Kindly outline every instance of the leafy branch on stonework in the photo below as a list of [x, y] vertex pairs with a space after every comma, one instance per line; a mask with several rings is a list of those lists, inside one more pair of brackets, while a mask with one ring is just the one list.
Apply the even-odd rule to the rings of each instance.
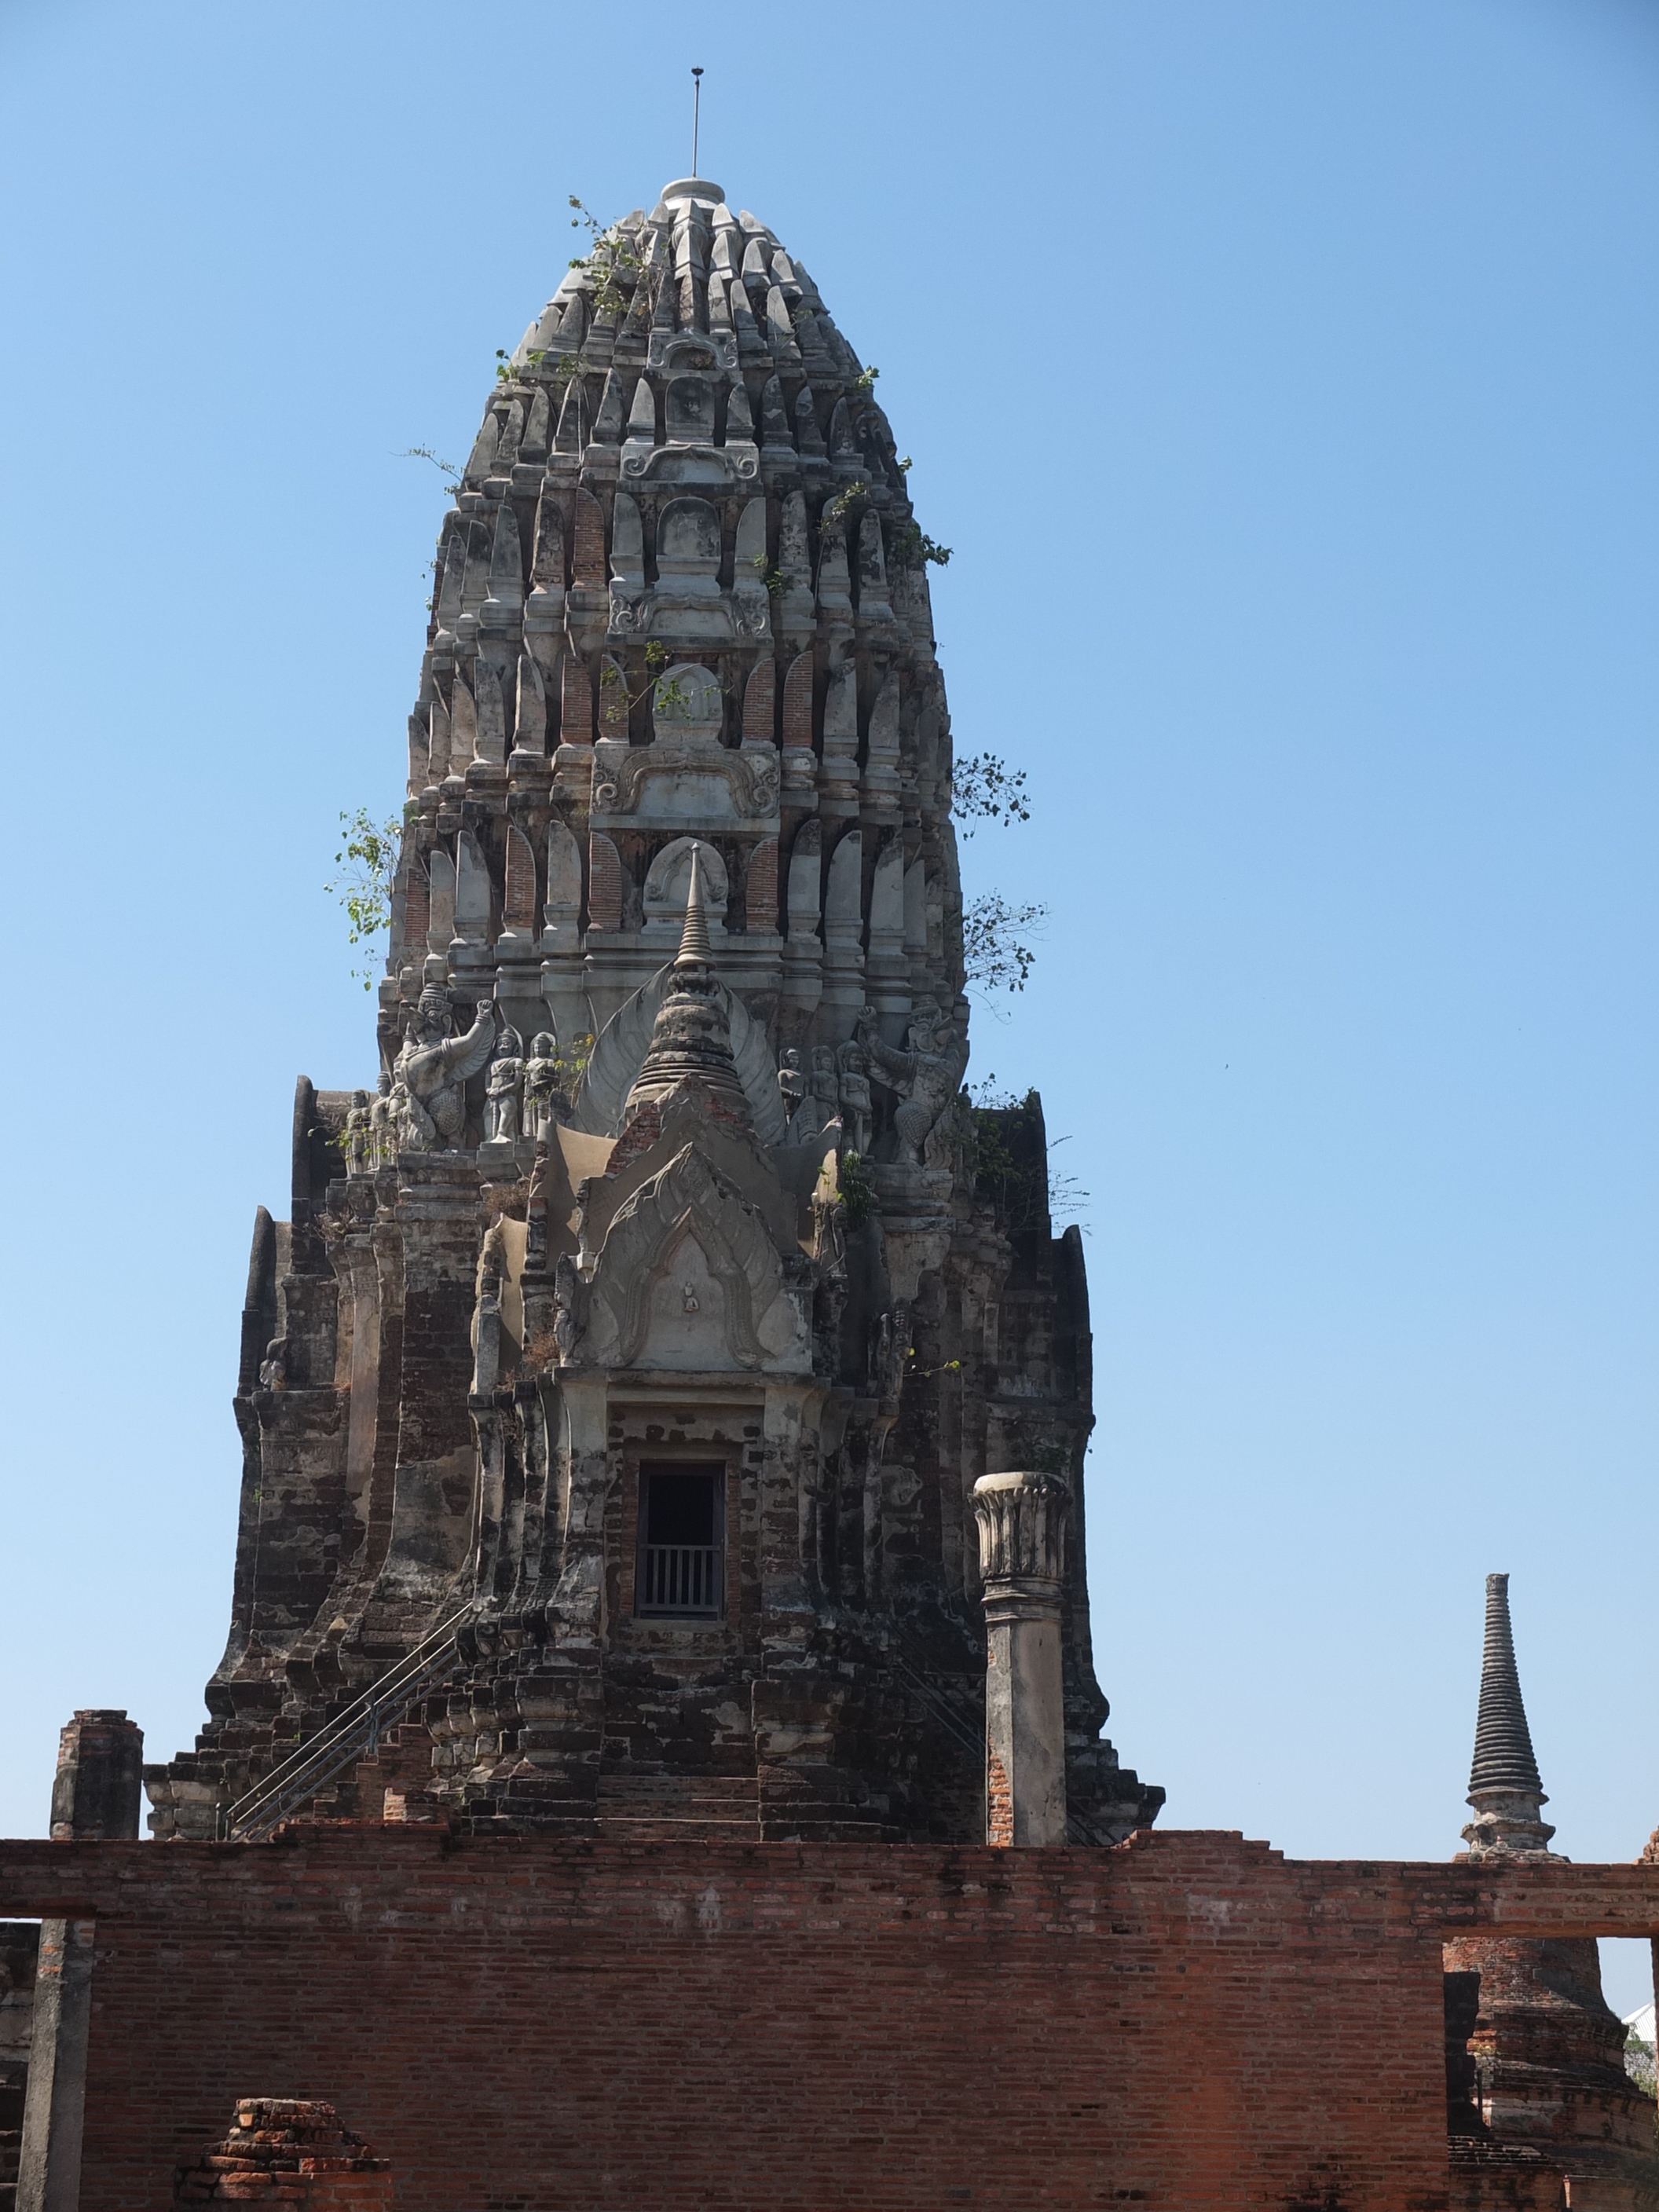
[[571, 258], [568, 266], [582, 270], [595, 280], [595, 303], [601, 312], [619, 315], [627, 305], [626, 296], [617, 279], [619, 271], [631, 271], [635, 283], [647, 277], [647, 264], [642, 257], [624, 243], [621, 234], [604, 228], [576, 194], [568, 195], [568, 203], [576, 212], [571, 219], [571, 228], [586, 228], [593, 242], [587, 254]]
[[1038, 1142], [1042, 1134], [1040, 1103], [1034, 1090], [1019, 1097], [1000, 1088], [994, 1073], [963, 1093], [970, 1128], [969, 1168], [976, 1190], [991, 1200], [1012, 1231], [1039, 1226], [1045, 1211], [1050, 1222], [1074, 1215], [1090, 1205], [1090, 1194], [1073, 1173], [1054, 1169], [1053, 1155], [1067, 1137]]
[[[345, 834], [343, 846], [335, 857], [336, 877], [324, 886], [326, 893], [337, 898], [347, 914], [349, 942], [354, 945], [370, 944], [390, 926], [392, 887], [404, 823], [397, 817], [379, 823], [362, 806], [353, 813], [341, 812], [339, 818]], [[374, 987], [373, 970], [357, 967], [351, 971], [368, 992]]]
[[857, 479], [849, 483], [825, 503], [820, 517], [821, 524], [836, 525], [848, 523], [856, 519], [868, 501], [870, 487], [864, 480]]
[[630, 692], [617, 664], [607, 658], [600, 674], [601, 692], [622, 690], [623, 696], [620, 705], [613, 699], [605, 711], [607, 719], [614, 720], [630, 710], [654, 691], [654, 708], [672, 713], [686, 711], [692, 703], [683, 680], [659, 681], [661, 671], [669, 664], [668, 649], [659, 641], [653, 639], [645, 647], [646, 682], [637, 693]]
[[853, 390], [866, 395], [872, 392], [873, 386], [880, 374], [879, 368], [872, 365], [864, 368], [854, 380]]
[[558, 1050], [554, 1056], [553, 1064], [559, 1086], [568, 1093], [583, 1079], [592, 1058], [596, 1039], [592, 1033], [584, 1033], [573, 1041], [568, 1051]]
[[423, 459], [438, 469], [445, 478], [447, 489], [453, 492], [459, 489], [462, 482], [462, 472], [455, 465], [444, 459], [428, 446], [416, 446], [402, 451], [394, 457]]
[[[969, 825], [987, 821], [1002, 828], [1030, 820], [1026, 771], [1011, 771], [1000, 757], [988, 752], [975, 755], [955, 769], [952, 779], [952, 813]], [[961, 832], [964, 838], [973, 837], [975, 829], [965, 825]]]
[[952, 556], [952, 549], [943, 545], [922, 531], [913, 520], [901, 526], [894, 532], [891, 556], [896, 564], [907, 567], [919, 567], [929, 563], [943, 566], [948, 564]]
[[976, 896], [965, 905], [963, 916], [963, 950], [967, 981], [989, 990], [1023, 991], [1037, 955], [1027, 939], [1040, 934], [1049, 908], [1043, 902], [1011, 902], [996, 892]]
[[752, 563], [770, 597], [775, 600], [781, 597], [787, 590], [788, 580], [784, 572], [770, 564], [766, 555], [755, 556]]
[[[499, 381], [510, 382], [517, 380], [523, 372], [506, 349], [496, 349], [495, 376]], [[546, 356], [546, 349], [534, 349], [527, 351], [524, 357], [524, 366], [532, 369], [538, 367]]]

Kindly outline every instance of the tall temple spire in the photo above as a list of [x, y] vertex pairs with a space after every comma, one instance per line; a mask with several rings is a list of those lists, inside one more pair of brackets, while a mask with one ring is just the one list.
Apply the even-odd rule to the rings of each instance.
[[1540, 1820], [1540, 1808], [1548, 1800], [1543, 1791], [1530, 1737], [1516, 1664], [1509, 1607], [1507, 1573], [1491, 1573], [1486, 1577], [1485, 1638], [1477, 1726], [1468, 1801], [1476, 1817], [1461, 1832], [1474, 1853], [1498, 1850], [1546, 1851], [1555, 1829]]

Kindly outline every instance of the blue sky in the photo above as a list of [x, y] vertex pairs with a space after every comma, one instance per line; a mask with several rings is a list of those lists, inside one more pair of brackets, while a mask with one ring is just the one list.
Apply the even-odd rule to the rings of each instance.
[[341, 809], [396, 805], [441, 487], [403, 447], [465, 453], [492, 370], [575, 252], [568, 194], [609, 218], [687, 167], [689, 65], [706, 66], [702, 166], [799, 252], [881, 384], [926, 529], [956, 550], [935, 595], [957, 744], [1027, 768], [1036, 820], [967, 848], [972, 884], [1052, 908], [1032, 987], [976, 1029], [974, 1075], [1040, 1087], [1088, 1205], [1099, 1422], [1090, 1468], [1097, 1648], [1123, 1758], [1169, 1788], [1171, 1824], [1242, 1828], [1296, 1853], [1443, 1855], [1457, 1847], [1487, 1569], [1510, 1570], [1522, 1675], [1562, 1848], [1578, 1858], [1632, 1856], [1659, 1816], [1651, 1681], [1659, 1246], [1655, 1161], [1659, 14], [1621, 0], [1108, 0], [1087, 6], [864, 5], [739, 21], [640, 1], [625, 11], [363, 4], [9, 4], [0, 19], [7, 315], [0, 344], [0, 471], [15, 817], [5, 1253], [0, 1832], [41, 1828], [58, 1725], [76, 1705], [126, 1704], [161, 1756], [189, 1741], [225, 1625], [238, 1458], [228, 1402], [253, 1205], [283, 1206], [293, 1078], [356, 1082], [372, 1070], [370, 1014], [324, 884]]

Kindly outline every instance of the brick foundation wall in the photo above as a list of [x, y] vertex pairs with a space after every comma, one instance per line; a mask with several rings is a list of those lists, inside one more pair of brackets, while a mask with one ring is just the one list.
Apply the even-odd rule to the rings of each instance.
[[1228, 1834], [1144, 1834], [1115, 1850], [598, 1843], [341, 1826], [258, 1845], [0, 1844], [0, 1913], [95, 1913], [97, 1936], [82, 2203], [84, 2212], [165, 2212], [174, 2172], [219, 2137], [239, 2097], [327, 2098], [389, 2162], [399, 2212], [580, 2212], [715, 2205], [736, 2212], [942, 2212], [945, 2207], [1280, 2207], [1280, 2212], [1434, 2212], [1448, 2204], [1441, 1944], [1448, 1931], [1638, 1933], [1659, 1926], [1659, 1868], [1565, 1868], [1493, 1877], [1474, 1867], [1297, 1863]]

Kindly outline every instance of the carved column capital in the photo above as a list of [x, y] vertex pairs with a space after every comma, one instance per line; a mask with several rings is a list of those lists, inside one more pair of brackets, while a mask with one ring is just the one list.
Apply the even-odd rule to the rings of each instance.
[[1001, 1472], [981, 1476], [975, 1485], [972, 1499], [979, 1528], [981, 1577], [989, 1596], [994, 1585], [1035, 1583], [1054, 1584], [1055, 1598], [1064, 1576], [1065, 1539], [1070, 1504], [1069, 1487], [1057, 1477], [1037, 1472]]

